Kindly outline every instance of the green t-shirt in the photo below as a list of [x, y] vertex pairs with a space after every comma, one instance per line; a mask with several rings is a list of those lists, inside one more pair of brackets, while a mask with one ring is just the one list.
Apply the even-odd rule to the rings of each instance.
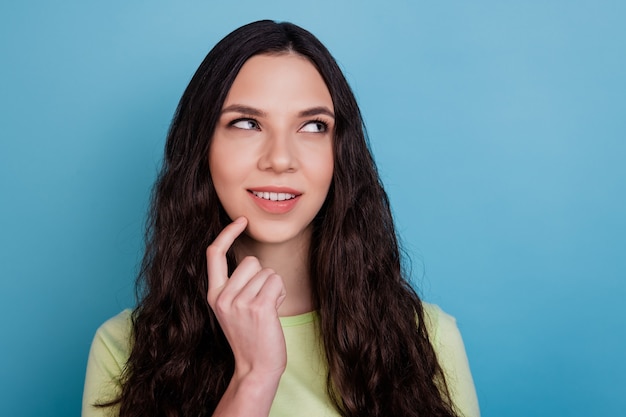
[[[281, 379], [270, 413], [271, 417], [295, 416], [302, 417], [313, 417], [338, 416], [327, 395], [326, 386], [326, 363], [321, 348], [317, 325], [318, 315], [315, 311], [300, 315], [280, 318], [286, 342], [288, 360], [286, 369]], [[97, 331], [90, 350], [83, 398], [82, 417], [116, 416], [117, 408], [95, 408], [92, 404], [115, 398], [119, 393], [118, 379], [129, 356], [131, 335], [131, 310], [125, 310], [103, 324]], [[462, 339], [454, 318], [441, 310], [438, 306], [424, 303], [429, 334], [441, 366], [444, 370], [455, 407], [465, 417], [480, 417], [478, 403], [472, 378]]]

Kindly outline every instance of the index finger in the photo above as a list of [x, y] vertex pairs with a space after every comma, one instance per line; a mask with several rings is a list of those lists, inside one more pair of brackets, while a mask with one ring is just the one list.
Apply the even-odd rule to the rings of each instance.
[[240, 217], [224, 228], [212, 243], [208, 247], [206, 251], [209, 292], [213, 289], [218, 288], [225, 284], [228, 278], [228, 269], [226, 257], [227, 250], [231, 247], [235, 240], [245, 229], [247, 225], [247, 219], [244, 217]]

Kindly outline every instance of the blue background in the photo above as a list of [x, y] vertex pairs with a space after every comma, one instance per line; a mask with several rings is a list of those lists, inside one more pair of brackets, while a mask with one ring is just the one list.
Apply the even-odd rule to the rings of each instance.
[[312, 31], [328, 46], [347, 74], [362, 107], [381, 174], [391, 198], [399, 232], [413, 260], [413, 276], [423, 296], [457, 317], [469, 354], [483, 416], [622, 416], [626, 407], [626, 280], [626, 3], [619, 1], [387, 1], [383, 3], [333, 0], [304, 2], [114, 1], [103, 2], [27, 0], [0, 4], [0, 279], [0, 405], [3, 416], [67, 416], [79, 414], [84, 372], [91, 337], [99, 324], [133, 302], [133, 282], [141, 254], [143, 222], [151, 185], [159, 164], [166, 130], [182, 91], [205, 54], [221, 38], [239, 25], [262, 18], [293, 21]]

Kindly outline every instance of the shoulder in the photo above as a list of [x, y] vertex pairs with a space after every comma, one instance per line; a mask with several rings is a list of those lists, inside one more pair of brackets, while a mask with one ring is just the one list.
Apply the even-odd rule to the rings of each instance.
[[445, 371], [447, 366], [461, 361], [467, 362], [467, 359], [463, 340], [455, 318], [441, 309], [438, 305], [423, 302], [424, 316], [424, 320], [430, 341], [436, 353], [441, 366]]
[[131, 330], [132, 326], [132, 309], [125, 309], [115, 316], [111, 318], [106, 321], [98, 328], [97, 333], [107, 337], [111, 337], [128, 336]]
[[83, 416], [104, 416], [110, 409], [95, 408], [94, 404], [107, 402], [116, 399], [120, 391], [120, 378], [124, 369], [130, 353], [132, 340], [132, 311], [127, 309], [103, 323], [96, 332], [89, 352], [83, 396]]
[[448, 344], [453, 340], [463, 342], [460, 339], [460, 334], [455, 317], [446, 313], [438, 305], [422, 302], [423, 306], [425, 322], [431, 341], [436, 349], [441, 343]]
[[131, 345], [132, 321], [131, 317], [132, 313], [131, 309], [126, 309], [115, 316], [109, 319], [98, 328], [92, 344], [92, 350], [95, 348], [102, 348], [106, 349], [106, 353], [119, 365], [124, 366], [128, 357]]
[[471, 417], [480, 415], [477, 397], [463, 340], [455, 318], [444, 312], [439, 306], [423, 302], [425, 324], [427, 328], [430, 340], [445, 376], [447, 385], [453, 402], [462, 416]]

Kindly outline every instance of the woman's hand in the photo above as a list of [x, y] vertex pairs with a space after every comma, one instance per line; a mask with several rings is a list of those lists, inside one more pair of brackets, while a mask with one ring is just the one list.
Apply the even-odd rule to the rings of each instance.
[[250, 256], [243, 258], [229, 279], [226, 254], [236, 238], [244, 231], [247, 225], [247, 218], [240, 217], [224, 229], [207, 249], [208, 293], [207, 298], [233, 351], [235, 360], [235, 373], [232, 379], [241, 381], [247, 378], [260, 383], [273, 382], [277, 384], [286, 366], [286, 350], [284, 336], [277, 312], [285, 297], [286, 293], [282, 278], [271, 269], [262, 267], [257, 258]]

